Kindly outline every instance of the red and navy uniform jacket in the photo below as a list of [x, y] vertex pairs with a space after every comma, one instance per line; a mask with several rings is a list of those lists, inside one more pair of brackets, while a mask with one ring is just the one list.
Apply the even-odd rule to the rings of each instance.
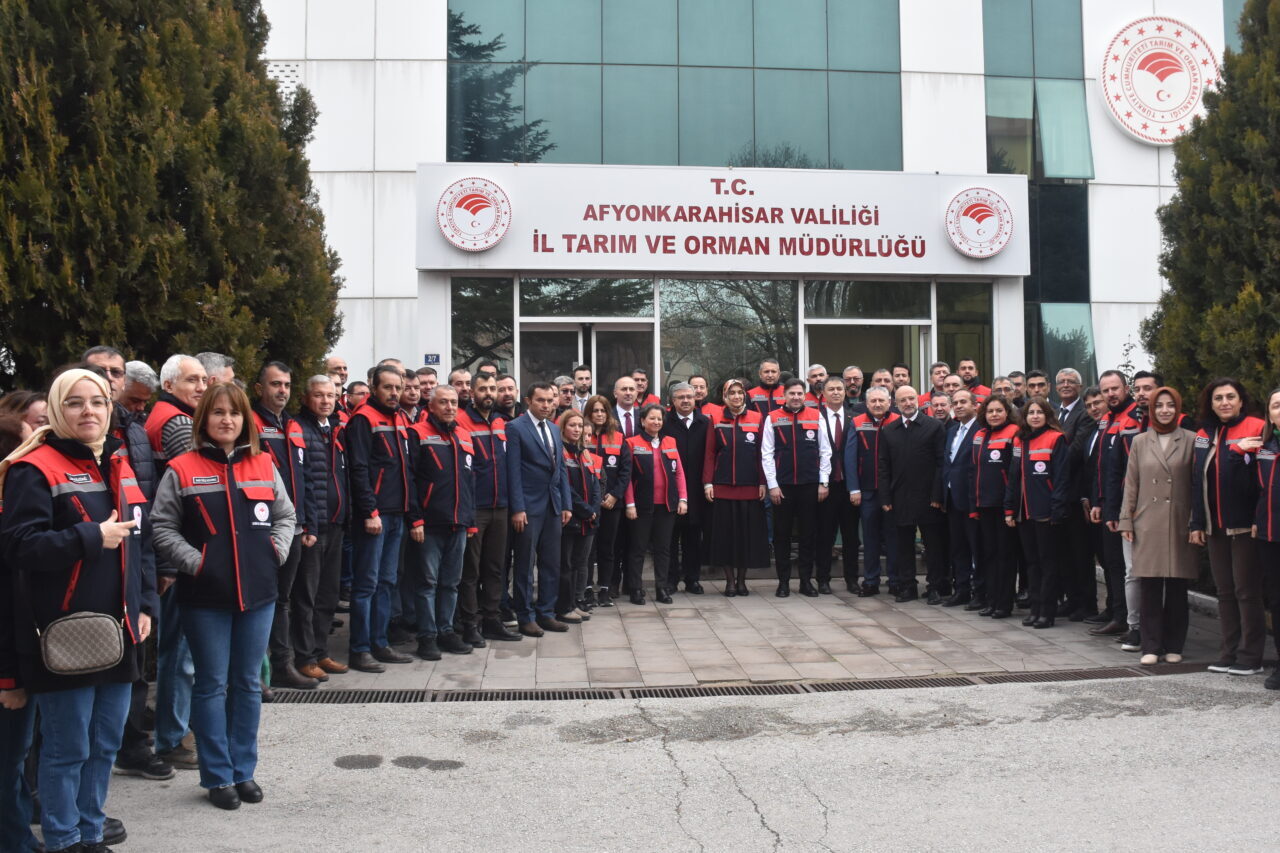
[[375, 401], [368, 401], [350, 416], [345, 432], [354, 516], [355, 521], [362, 523], [383, 513], [402, 513], [416, 519], [416, 502], [413, 496], [413, 467], [409, 436], [411, 428], [399, 409], [387, 410]]
[[670, 436], [662, 436], [657, 451], [652, 447], [651, 438], [645, 433], [627, 439], [632, 461], [632, 471], [630, 483], [637, 513], [643, 515], [652, 513], [654, 509], [654, 464], [663, 464], [666, 484], [665, 506], [668, 511], [676, 512], [679, 500], [679, 479], [684, 476], [676, 440]]
[[465, 529], [474, 532], [474, 475], [472, 469], [474, 447], [468, 430], [456, 422], [451, 428], [441, 422], [433, 415], [411, 427], [418, 443], [414, 468], [415, 491], [420, 501], [417, 515], [430, 531], [449, 532]]
[[1103, 521], [1118, 521], [1123, 500], [1124, 480], [1133, 439], [1146, 430], [1145, 421], [1136, 403], [1129, 397], [1118, 410], [1110, 412], [1109, 424], [1102, 453], [1102, 469], [1103, 473], [1101, 502]]
[[318, 520], [312, 516], [315, 510], [314, 502], [305, 473], [306, 445], [301, 424], [286, 413], [276, 416], [256, 402], [252, 408], [261, 449], [268, 455], [279, 470], [289, 498], [295, 508], [298, 527], [305, 533], [316, 534]]
[[783, 388], [780, 384], [769, 386], [761, 384], [747, 390], [747, 408], [764, 416], [773, 410], [783, 406], [785, 399], [785, 393]]
[[400, 410], [403, 417], [407, 424], [414, 425], [424, 422], [427, 418], [429, 413], [426, 405], [417, 405], [412, 412], [403, 408]]
[[1258, 417], [1241, 415], [1229, 422], [1216, 424], [1197, 432], [1194, 444], [1194, 466], [1192, 472], [1192, 491], [1191, 530], [1219, 532], [1249, 528], [1254, 522], [1259, 492], [1258, 476], [1255, 472], [1256, 454], [1240, 451], [1239, 444], [1243, 438], [1262, 436], [1268, 431], [1265, 422]]
[[655, 394], [651, 393], [647, 393], [645, 397], [637, 401], [636, 408], [638, 410], [642, 409], [646, 406], [651, 405], [661, 405], [660, 398]]
[[720, 416], [722, 407], [712, 402], [708, 399], [699, 403], [695, 403], [695, 411], [707, 416], [712, 422], [716, 421]]
[[627, 487], [630, 481], [632, 466], [630, 449], [626, 439], [620, 429], [603, 436], [588, 436], [587, 443], [590, 450], [598, 459], [601, 465], [604, 479], [601, 501], [605, 495], [612, 495], [615, 500], [614, 508], [619, 509], [623, 507]]
[[474, 478], [474, 500], [476, 509], [506, 508], [507, 504], [506, 443], [505, 422], [495, 409], [487, 420], [472, 404], [458, 414], [458, 423], [469, 432], [474, 449], [472, 467]]
[[815, 394], [811, 391], [805, 393], [804, 403], [804, 407], [816, 409], [822, 405], [822, 399], [820, 394]]
[[317, 529], [327, 525], [343, 526], [350, 516], [349, 478], [344, 441], [344, 429], [342, 420], [336, 412], [327, 419], [329, 429], [323, 429], [317, 416], [305, 408], [299, 412], [297, 422], [301, 425], [306, 448], [306, 460], [305, 471], [308, 482], [308, 494], [312, 502], [311, 516], [316, 522]]
[[880, 431], [901, 417], [896, 413], [888, 412], [878, 424], [869, 413], [856, 415], [851, 422], [856, 437], [851, 441], [847, 440], [844, 455], [846, 486], [850, 493], [861, 491], [865, 497], [873, 496], [878, 490], [878, 465], [880, 441]]
[[[110, 670], [81, 676], [56, 676], [43, 667], [36, 630], [69, 613], [84, 611], [107, 614], [121, 621], [127, 646], [139, 645], [139, 615], [159, 612], [153, 565], [143, 558], [152, 548], [147, 504], [120, 440], [108, 436], [99, 464], [88, 447], [76, 441], [49, 437], [46, 442], [14, 463], [6, 476], [0, 522], [0, 563], [4, 568], [6, 593], [0, 606], [0, 629], [10, 641], [0, 662], [0, 689], [23, 686], [35, 693], [98, 684], [127, 682], [137, 677], [136, 654], [128, 647], [121, 662]], [[120, 521], [134, 521], [137, 525], [117, 549], [103, 549], [100, 525], [115, 511]]]
[[816, 408], [803, 408], [796, 414], [784, 407], [770, 412], [769, 418], [773, 433], [773, 451], [776, 481], [781, 485], [815, 484], [819, 482], [819, 445], [818, 430], [822, 427], [821, 418]]
[[1280, 541], [1280, 477], [1276, 477], [1280, 462], [1280, 442], [1273, 433], [1257, 453], [1255, 466], [1259, 490], [1254, 522], [1257, 528], [1256, 535], [1258, 539], [1270, 542]]
[[1070, 501], [1070, 475], [1069, 448], [1062, 431], [1043, 428], [1027, 438], [1016, 436], [1013, 441], [1012, 459], [1005, 499], [1005, 515], [1023, 520], [1047, 520], [1058, 523], [1066, 520]]
[[704, 463], [703, 476], [710, 485], [758, 486], [765, 484], [761, 464], [761, 448], [764, 416], [747, 406], [737, 418], [724, 408], [708, 433], [708, 453]]
[[568, 480], [571, 497], [572, 520], [564, 529], [566, 533], [586, 537], [598, 524], [601, 496], [601, 471], [600, 460], [588, 450], [583, 450], [580, 455], [566, 446], [563, 450], [566, 475]]
[[991, 396], [992, 392], [990, 387], [983, 385], [977, 377], [966, 384], [967, 389], [972, 393], [974, 405], [979, 405]]
[[188, 452], [170, 462], [182, 504], [182, 535], [188, 544], [201, 551], [201, 562], [194, 574], [177, 574], [177, 598], [182, 605], [244, 611], [254, 609], [276, 599], [278, 570], [286, 555], [278, 554], [273, 543], [271, 509], [275, 494], [275, 467], [267, 453], [249, 454], [246, 448], [237, 448], [229, 458], [222, 449], [208, 446]]
[[168, 460], [163, 444], [163, 429], [172, 418], [179, 416], [194, 417], [194, 410], [164, 391], [148, 415], [145, 424], [145, 431], [154, 454], [156, 466], [157, 483], [164, 470]]
[[997, 429], [981, 428], [971, 441], [975, 474], [974, 480], [975, 508], [1003, 508], [1008, 483], [1010, 466], [1013, 456], [1013, 443], [1019, 428], [1010, 422]]

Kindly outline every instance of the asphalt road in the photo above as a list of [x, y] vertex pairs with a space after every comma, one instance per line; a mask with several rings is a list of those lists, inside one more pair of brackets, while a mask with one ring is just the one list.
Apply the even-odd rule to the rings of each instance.
[[228, 814], [206, 803], [191, 770], [168, 782], [113, 778], [108, 813], [125, 820], [131, 838], [119, 851], [522, 851], [1011, 850], [1277, 850], [1280, 840], [1274, 819], [1280, 784], [1274, 745], [1280, 721], [1280, 696], [1262, 689], [1261, 679], [1206, 674], [1034, 685], [1002, 685], [747, 698], [341, 706], [267, 706], [264, 711], [259, 774], [267, 801]]

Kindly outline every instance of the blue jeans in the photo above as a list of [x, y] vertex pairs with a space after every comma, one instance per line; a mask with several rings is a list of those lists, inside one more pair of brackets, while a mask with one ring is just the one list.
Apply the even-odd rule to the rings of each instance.
[[120, 747], [131, 695], [131, 683], [120, 683], [42, 693], [36, 696], [42, 738], [38, 779], [42, 810], [41, 819], [44, 842], [48, 849], [61, 849], [79, 842], [91, 844], [102, 841], [105, 816], [103, 810], [114, 760]]
[[0, 709], [0, 852], [36, 850], [38, 843], [29, 826], [32, 810], [32, 797], [24, 772], [24, 765], [32, 743], [35, 717], [34, 701], [29, 701], [25, 707], [16, 711]]
[[201, 787], [212, 789], [253, 779], [257, 761], [257, 741], [261, 704], [261, 665], [266, 652], [275, 609], [274, 602], [269, 602], [254, 609], [242, 612], [221, 608], [187, 607], [184, 613], [184, 626], [195, 663], [195, 685], [193, 693], [191, 724], [197, 739]]
[[898, 584], [897, 571], [897, 552], [895, 531], [889, 526], [889, 521], [882, 509], [877, 494], [863, 492], [859, 510], [863, 529], [862, 534], [864, 562], [863, 582], [868, 585], [878, 585], [880, 581], [882, 554], [886, 562], [886, 573], [891, 583]]
[[421, 638], [433, 638], [442, 633], [452, 632], [467, 538], [465, 528], [450, 532], [426, 532], [423, 544], [408, 552], [421, 554], [419, 585], [416, 590], [417, 636]]
[[350, 649], [351, 653], [370, 652], [371, 646], [388, 647], [387, 633], [391, 612], [392, 596], [395, 592], [400, 554], [400, 545], [404, 530], [404, 516], [400, 514], [380, 514], [383, 531], [376, 536], [364, 532], [363, 521], [353, 521], [354, 532], [354, 573], [350, 607]]
[[169, 751], [177, 747], [188, 730], [191, 707], [191, 697], [194, 680], [194, 668], [189, 647], [181, 625], [181, 615], [175, 586], [171, 586], [160, 598], [161, 607], [158, 621], [156, 695], [155, 749], [157, 753]]
[[[561, 517], [548, 502], [537, 515], [531, 511], [527, 513], [527, 524], [523, 531], [514, 534], [515, 559], [513, 564], [514, 608], [520, 623], [533, 622], [540, 618], [554, 618], [559, 589], [560, 564]], [[535, 601], [533, 590], [536, 564], [537, 594]]]

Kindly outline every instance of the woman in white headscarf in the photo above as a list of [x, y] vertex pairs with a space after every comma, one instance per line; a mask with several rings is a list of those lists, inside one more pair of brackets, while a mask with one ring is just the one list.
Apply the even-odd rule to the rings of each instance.
[[[153, 577], [143, 572], [143, 548], [150, 548], [146, 503], [119, 440], [108, 435], [112, 406], [107, 380], [87, 370], [73, 369], [56, 376], [48, 393], [49, 426], [42, 427], [0, 463], [0, 495], [4, 496], [0, 524], [0, 581], [12, 606], [0, 612], [0, 628], [15, 659], [16, 685], [32, 695], [39, 710], [42, 739], [39, 770], [43, 833], [46, 850], [95, 849], [102, 843], [105, 801], [113, 761], [119, 748], [130, 701], [130, 686], [139, 674], [137, 649], [148, 636], [156, 601]], [[51, 672], [42, 655], [39, 636], [52, 621], [73, 613], [103, 613], [120, 622], [124, 652], [117, 664], [88, 674], [68, 675]]]

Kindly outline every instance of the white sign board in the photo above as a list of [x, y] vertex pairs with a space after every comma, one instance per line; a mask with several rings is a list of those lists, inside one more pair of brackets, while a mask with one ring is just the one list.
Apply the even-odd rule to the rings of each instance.
[[[1025, 175], [952, 175], [847, 171], [529, 164], [449, 163], [417, 166], [417, 267], [423, 270], [649, 272], [865, 275], [1026, 276], [1029, 272], [1028, 199]], [[972, 189], [990, 203], [955, 206]]]

